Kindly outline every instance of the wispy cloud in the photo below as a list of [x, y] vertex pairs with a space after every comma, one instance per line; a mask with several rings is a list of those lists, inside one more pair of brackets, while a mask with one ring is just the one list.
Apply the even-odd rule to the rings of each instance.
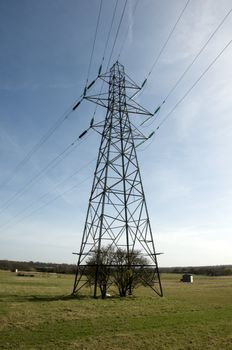
[[[214, 1], [209, 0], [199, 3], [192, 1], [186, 13], [174, 34], [171, 42], [168, 47], [165, 55], [163, 55], [161, 60], [165, 65], [175, 64], [187, 59], [195, 55], [205, 43], [231, 8], [227, 7], [225, 10], [223, 6], [219, 12]], [[218, 43], [230, 38], [227, 30], [223, 29], [232, 22], [231, 13], [226, 19], [222, 26], [209, 43], [205, 51], [211, 51], [218, 47]], [[198, 60], [202, 60], [200, 56]]]

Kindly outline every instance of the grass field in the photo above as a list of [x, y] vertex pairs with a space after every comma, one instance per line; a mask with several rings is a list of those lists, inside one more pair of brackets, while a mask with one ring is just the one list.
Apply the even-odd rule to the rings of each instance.
[[136, 290], [133, 297], [123, 298], [94, 299], [87, 296], [73, 299], [69, 297], [73, 281], [73, 276], [62, 275], [56, 276], [40, 275], [33, 277], [19, 277], [10, 272], [0, 271], [0, 349], [99, 349], [103, 350], [116, 349], [210, 349], [232, 349], [232, 277], [212, 277], [194, 276], [194, 284], [184, 284], [179, 282], [180, 276], [164, 274], [162, 278], [165, 296], [161, 298], [155, 295], [151, 289], [142, 287]]

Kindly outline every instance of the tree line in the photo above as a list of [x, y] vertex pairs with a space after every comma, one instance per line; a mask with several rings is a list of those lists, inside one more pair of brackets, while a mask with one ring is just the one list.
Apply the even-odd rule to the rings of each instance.
[[160, 271], [166, 273], [178, 273], [182, 274], [187, 273], [196, 275], [215, 276], [228, 276], [232, 275], [232, 265], [216, 265], [214, 266], [197, 266], [177, 267], [173, 267], [161, 268]]
[[0, 269], [2, 270], [6, 270], [15, 271], [16, 269], [20, 271], [39, 272], [57, 273], [68, 274], [74, 274], [76, 271], [76, 265], [72, 264], [68, 264], [62, 263], [61, 264], [55, 263], [35, 262], [31, 261], [27, 262], [28, 261], [20, 261], [4, 260], [0, 260]]
[[[76, 264], [68, 264], [60, 263], [62, 264], [54, 263], [37, 262], [29, 261], [20, 261], [4, 260], [0, 260], [0, 270], [7, 270], [14, 271], [17, 269], [20, 271], [26, 271], [45, 272], [54, 273], [71, 274], [75, 274], [76, 270]], [[160, 272], [163, 273], [181, 273], [179, 274], [188, 273], [197, 275], [218, 276], [228, 276], [232, 275], [232, 265], [218, 265], [214, 266], [198, 266], [176, 267], [160, 267]]]

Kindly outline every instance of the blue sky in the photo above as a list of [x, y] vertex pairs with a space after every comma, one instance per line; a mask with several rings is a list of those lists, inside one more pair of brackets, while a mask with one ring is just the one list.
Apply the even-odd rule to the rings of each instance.
[[[232, 140], [231, 96], [232, 92], [232, 44], [223, 54], [161, 127], [151, 141], [137, 149], [156, 248], [165, 254], [159, 257], [160, 266], [231, 264], [232, 196], [232, 167], [231, 162]], [[1, 0], [0, 5], [0, 148], [1, 165], [0, 184], [9, 178], [17, 165], [53, 124], [78, 98], [84, 89], [100, 1], [51, 0], [47, 1], [27, 0]], [[75, 257], [71, 253], [78, 250], [81, 238], [100, 138], [92, 132], [86, 140], [76, 146], [66, 158], [20, 196], [11, 201], [6, 209], [0, 213], [0, 259], [64, 262], [75, 263]], [[191, 0], [141, 94], [136, 100], [152, 112], [163, 100], [172, 87], [231, 7], [231, 0]], [[128, 35], [120, 60], [129, 76], [138, 83], [142, 83], [186, 2], [182, 0], [170, 1], [140, 0], [134, 13], [135, 0], [128, 0], [126, 9], [111, 63], [115, 62], [127, 30]], [[71, 143], [88, 125], [95, 107], [90, 103], [84, 102], [15, 175], [9, 183], [1, 188], [1, 207]], [[232, 15], [231, 13], [162, 108], [157, 120], [141, 130], [148, 134], [156, 127], [228, 42], [231, 38]], [[90, 82], [96, 75], [101, 61], [115, 0], [104, 0], [90, 74]], [[119, 0], [115, 23], [106, 56], [107, 62], [124, 2]], [[76, 188], [36, 212], [39, 207], [76, 185]], [[104, 118], [105, 111], [98, 108], [97, 120]], [[80, 168], [76, 175], [61, 183]], [[139, 117], [134, 117], [138, 122], [143, 120]], [[39, 198], [47, 192], [47, 197]]]

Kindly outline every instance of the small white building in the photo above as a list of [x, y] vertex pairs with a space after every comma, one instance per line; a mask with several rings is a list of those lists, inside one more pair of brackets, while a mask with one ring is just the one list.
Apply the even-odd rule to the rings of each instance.
[[182, 282], [189, 283], [193, 283], [193, 275], [189, 274], [185, 273], [187, 274], [183, 274], [181, 281]]

